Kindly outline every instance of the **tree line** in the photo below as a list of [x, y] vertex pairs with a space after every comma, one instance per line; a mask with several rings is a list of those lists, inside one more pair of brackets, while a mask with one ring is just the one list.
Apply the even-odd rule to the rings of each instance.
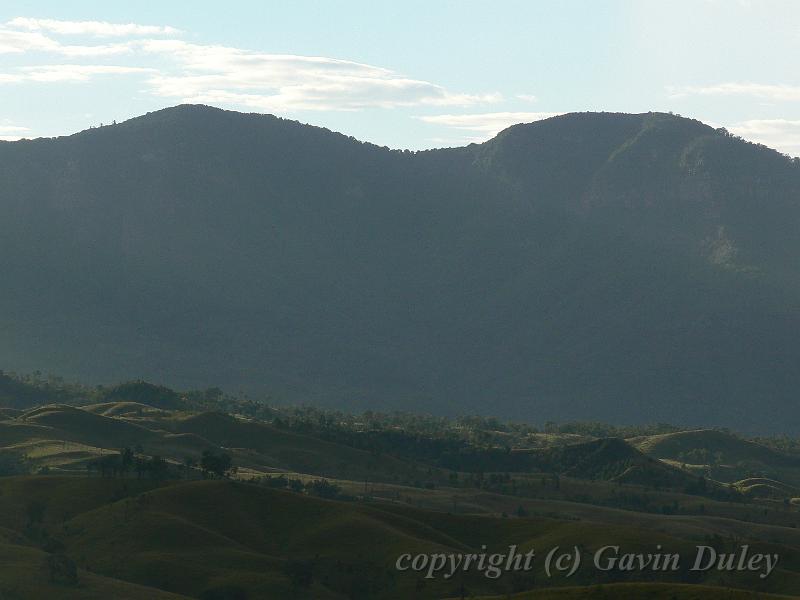
[[170, 478], [170, 471], [186, 479], [191, 479], [193, 474], [199, 474], [203, 479], [227, 478], [236, 473], [237, 469], [233, 464], [232, 456], [224, 452], [215, 452], [211, 450], [204, 450], [198, 463], [193, 457], [186, 457], [183, 463], [176, 463], [168, 461], [160, 455], [145, 456], [141, 447], [134, 448], [124, 447], [116, 453], [102, 456], [87, 463], [86, 468], [89, 476], [96, 472], [100, 476], [106, 478], [126, 478], [130, 472], [136, 473], [137, 479], [147, 478], [159, 480]]

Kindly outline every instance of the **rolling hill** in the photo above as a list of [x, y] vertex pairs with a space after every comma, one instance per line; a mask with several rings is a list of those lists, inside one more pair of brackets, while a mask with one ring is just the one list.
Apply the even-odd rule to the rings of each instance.
[[[20, 539], [0, 547], [7, 554], [18, 548], [24, 536], [58, 540], [57, 556], [70, 556], [80, 570], [77, 584], [38, 585], [34, 592], [62, 591], [61, 597], [80, 597], [81, 589], [117, 586], [121, 598], [271, 598], [310, 597], [323, 599], [434, 598], [457, 596], [461, 584], [471, 596], [536, 588], [535, 597], [573, 598], [598, 597], [640, 598], [652, 590], [669, 598], [734, 597], [766, 592], [792, 592], [800, 578], [794, 547], [747, 539], [753, 549], [778, 550], [787, 555], [777, 574], [764, 583], [753, 574], [734, 575], [725, 581], [739, 590], [723, 587], [714, 572], [695, 577], [685, 569], [660, 576], [657, 584], [644, 574], [609, 574], [607, 586], [568, 587], [598, 580], [594, 570], [584, 567], [570, 580], [561, 577], [547, 578], [540, 563], [529, 573], [493, 580], [472, 572], [451, 582], [441, 576], [426, 581], [418, 572], [398, 572], [391, 567], [403, 552], [470, 552], [485, 546], [500, 550], [514, 544], [523, 551], [578, 544], [588, 553], [611, 539], [632, 551], [648, 551], [656, 542], [684, 555], [692, 553], [694, 541], [683, 534], [667, 534], [631, 524], [608, 525], [600, 517], [583, 521], [541, 517], [514, 519], [428, 511], [389, 503], [336, 502], [229, 481], [164, 482], [154, 485], [146, 482], [55, 477], [22, 478], [0, 478], [0, 523]], [[22, 589], [43, 561], [44, 552], [27, 545], [16, 552], [13, 561], [20, 570], [0, 582], [0, 594]], [[44, 499], [41, 524], [24, 527], [26, 508], [35, 499]], [[688, 579], [696, 585], [679, 585]]]
[[730, 433], [716, 430], [689, 430], [678, 432], [633, 438], [628, 441], [648, 455], [676, 465], [690, 466], [704, 471], [717, 480], [734, 484], [748, 494], [779, 497], [800, 495], [800, 457], [775, 450], [753, 441], [746, 440]]
[[[206, 600], [309, 597], [332, 600], [434, 598], [524, 593], [556, 598], [678, 596], [738, 597], [745, 593], [795, 593], [800, 583], [800, 536], [795, 487], [780, 480], [754, 476], [727, 486], [693, 473], [695, 466], [641, 452], [706, 452], [709, 440], [756, 455], [769, 449], [721, 432], [677, 432], [664, 436], [582, 439], [578, 436], [527, 439], [496, 420], [469, 419], [455, 423], [407, 414], [408, 431], [398, 431], [397, 415], [352, 416], [278, 407], [266, 411], [269, 421], [218, 411], [169, 410], [124, 400], [83, 406], [52, 404], [10, 413], [0, 423], [0, 557], [1, 598], [195, 598]], [[504, 552], [510, 545], [535, 550], [540, 558], [531, 572], [506, 574], [499, 581], [471, 571], [453, 580], [397, 570], [393, 565], [401, 553], [471, 553], [486, 548]], [[675, 572], [599, 572], [587, 563], [571, 578], [547, 576], [541, 559], [551, 547], [578, 548], [587, 555], [610, 543], [632, 552], [650, 552], [658, 544], [685, 557]], [[777, 568], [767, 580], [754, 573], [691, 572], [686, 566], [698, 544], [710, 544], [722, 551], [742, 547], [781, 555]], [[204, 467], [207, 452], [228, 454], [236, 468], [216, 475]], [[128, 468], [112, 468], [128, 455]], [[429, 426], [414, 428], [414, 420]]]
[[541, 471], [554, 469], [568, 476], [591, 479], [599, 479], [671, 487], [683, 487], [696, 485], [697, 481], [686, 473], [645, 455], [623, 440], [611, 438], [532, 451], [528, 453], [534, 465], [539, 465]]
[[719, 430], [690, 430], [629, 439], [631, 443], [647, 454], [662, 459], [680, 460], [687, 452], [702, 451], [709, 455], [718, 455], [718, 460], [731, 463], [741, 461], [753, 461], [780, 467], [800, 467], [800, 458], [787, 455], [762, 445]]

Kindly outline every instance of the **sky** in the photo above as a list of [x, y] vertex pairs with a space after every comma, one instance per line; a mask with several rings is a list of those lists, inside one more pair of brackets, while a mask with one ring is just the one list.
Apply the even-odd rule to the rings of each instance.
[[415, 150], [485, 141], [507, 126], [573, 111], [670, 112], [698, 119], [796, 157], [800, 154], [800, 2], [792, 0], [581, 0], [339, 1], [119, 1], [113, 0], [29, 1], [3, 0], [0, 4], [0, 140], [63, 135], [182, 103], [203, 103], [237, 111], [267, 113], [329, 128], [383, 146]]

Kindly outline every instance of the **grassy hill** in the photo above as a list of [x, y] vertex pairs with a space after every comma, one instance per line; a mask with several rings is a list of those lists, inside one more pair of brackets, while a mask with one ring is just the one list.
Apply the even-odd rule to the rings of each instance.
[[78, 441], [100, 447], [111, 448], [143, 444], [156, 437], [155, 433], [147, 429], [126, 421], [107, 417], [79, 408], [66, 405], [48, 405], [25, 412], [16, 418], [16, 422], [50, 428], [59, 439]]
[[734, 600], [776, 600], [794, 596], [777, 595], [730, 589], [701, 586], [650, 584], [614, 584], [576, 588], [548, 589], [508, 596], [485, 596], [475, 600], [597, 600]]
[[580, 478], [599, 479], [677, 488], [696, 484], [697, 480], [689, 474], [643, 454], [624, 440], [613, 438], [608, 438], [538, 450], [528, 452], [534, 463], [542, 470], [550, 469], [566, 475]]
[[[678, 553], [692, 553], [694, 541], [633, 526], [537, 517], [510, 519], [440, 513], [394, 504], [333, 502], [262, 487], [224, 481], [178, 482], [153, 486], [138, 482], [41, 477], [0, 479], [0, 507], [5, 516], [1, 526], [31, 537], [32, 526], [24, 526], [26, 508], [32, 499], [47, 497], [40, 524], [32, 528], [40, 538], [46, 530], [84, 572], [101, 573], [106, 577], [196, 597], [220, 588], [244, 590], [252, 598], [290, 597], [299, 593], [319, 598], [428, 598], [448, 596], [454, 586], [441, 578], [423, 581], [421, 589], [417, 574], [393, 572], [392, 565], [399, 553], [475, 551], [483, 545], [500, 550], [514, 543], [522, 550], [579, 545], [588, 553], [611, 539], [633, 552], [646, 551], [657, 542]], [[540, 564], [531, 574], [495, 582], [471, 573], [461, 580], [471, 593], [501, 589], [512, 591], [514, 585], [533, 585], [535, 581], [546, 581]], [[800, 564], [787, 556], [779, 574], [769, 580], [768, 590], [787, 591], [800, 579]], [[583, 569], [570, 581], [585, 584], [598, 577], [591, 569]], [[292, 574], [295, 568], [309, 569], [312, 580], [300, 586]], [[729, 579], [741, 586], [756, 585], [758, 580], [744, 576]], [[756, 549], [776, 549], [772, 545], [747, 539]], [[680, 593], [701, 593], [705, 588], [688, 587]], [[650, 586], [623, 588], [644, 593]], [[569, 580], [550, 580], [550, 584], [565, 585]], [[794, 553], [790, 546], [781, 546], [781, 553]], [[574, 589], [552, 593], [575, 594]], [[679, 581], [684, 572], [671, 577]]]
[[693, 430], [631, 439], [629, 441], [645, 453], [675, 465], [684, 465], [696, 471], [700, 471], [720, 481], [732, 483], [749, 494], [770, 497], [784, 497], [788, 494], [796, 495], [796, 488], [800, 487], [800, 458], [773, 449], [725, 432], [714, 430]]
[[[678, 434], [624, 439], [554, 434], [528, 434], [525, 426], [468, 418], [455, 424], [407, 415], [348, 415], [232, 404], [266, 419], [217, 411], [159, 408], [139, 402], [122, 400], [75, 406], [56, 403], [8, 413], [0, 425], [0, 487], [0, 553], [15, 554], [0, 579], [1, 597], [142, 597], [188, 597], [206, 599], [299, 598], [389, 600], [458, 597], [462, 589], [476, 597], [525, 592], [568, 598], [596, 594], [668, 594], [690, 598], [693, 594], [792, 593], [800, 587], [800, 508], [793, 500], [796, 488], [780, 479], [749, 477], [730, 487], [694, 474], [697, 467], [643, 453], [639, 448], [708, 453], [708, 439], [735, 449], [755, 447], [763, 461], [773, 455], [729, 435]], [[543, 555], [552, 547], [579, 548], [586, 555], [611, 542], [630, 552], [650, 552], [657, 543], [689, 560], [699, 543], [729, 552], [746, 545], [754, 551], [780, 554], [780, 563], [766, 581], [751, 573], [695, 573], [683, 568], [674, 573], [596, 572], [587, 561], [572, 578], [548, 577], [540, 560], [531, 571], [494, 580], [472, 571], [451, 580], [396, 570], [394, 563], [400, 554], [505, 551], [511, 545]], [[217, 477], [200, 469], [204, 457], [228, 454], [237, 470]], [[130, 469], [100, 469], [100, 464], [119, 464], [127, 451]], [[158, 459], [165, 459], [162, 469], [138, 468]]]
[[131, 417], [142, 416], [151, 417], [166, 414], [165, 410], [148, 405], [140, 402], [122, 401], [113, 401], [81, 406], [82, 409], [104, 416], [112, 417], [119, 416], [126, 416]]
[[66, 600], [107, 600], [111, 598], [118, 600], [188, 600], [189, 596], [166, 592], [161, 590], [127, 582], [82, 570], [78, 571], [78, 583], [74, 586], [50, 581], [45, 564], [48, 554], [40, 550], [25, 546], [0, 543], [0, 592], [3, 598], [9, 600], [49, 600], [55, 598]]
[[252, 473], [283, 471], [345, 478], [395, 481], [422, 480], [442, 478], [440, 470], [388, 455], [377, 456], [367, 451], [278, 428], [263, 422], [241, 418], [219, 412], [193, 414], [173, 413], [138, 403], [104, 403], [85, 407], [49, 405], [28, 410], [0, 423], [0, 448], [26, 454], [36, 466], [73, 471], [85, 471], [86, 463], [109, 451], [115, 453], [124, 447], [139, 447], [145, 454], [164, 456], [178, 468], [187, 458], [198, 462], [204, 450], [221, 452], [223, 448], [235, 457], [237, 465]]
[[242, 419], [218, 412], [207, 412], [163, 421], [159, 424], [174, 433], [193, 434], [221, 446], [232, 448], [247, 448], [258, 453], [274, 468], [305, 473], [353, 479], [376, 478], [405, 478], [422, 477], [429, 470], [388, 455], [376, 456], [366, 451], [340, 444], [332, 443], [315, 437], [281, 429], [259, 421]]
[[751, 461], [778, 466], [800, 466], [800, 458], [792, 457], [734, 435], [719, 430], [703, 429], [664, 434], [631, 439], [630, 442], [647, 454], [657, 458], [679, 460], [682, 454], [693, 451], [700, 456], [700, 450], [712, 456], [718, 453], [721, 460], [727, 462]]

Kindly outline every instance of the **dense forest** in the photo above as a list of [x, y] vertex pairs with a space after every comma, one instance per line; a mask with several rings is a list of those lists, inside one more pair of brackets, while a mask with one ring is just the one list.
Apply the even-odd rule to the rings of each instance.
[[669, 114], [580, 113], [511, 127], [484, 144], [415, 153], [378, 147], [327, 130], [269, 116], [241, 114], [200, 106], [180, 106], [66, 137], [0, 143], [0, 275], [5, 285], [0, 301], [0, 364], [23, 373], [46, 368], [78, 380], [109, 382], [137, 376], [182, 388], [222, 387], [252, 395], [359, 411], [424, 411], [439, 415], [478, 414], [541, 422], [596, 421], [631, 424], [653, 421], [720, 426], [765, 433], [798, 433], [800, 420], [795, 401], [800, 382], [799, 278], [800, 162], [697, 122]]

